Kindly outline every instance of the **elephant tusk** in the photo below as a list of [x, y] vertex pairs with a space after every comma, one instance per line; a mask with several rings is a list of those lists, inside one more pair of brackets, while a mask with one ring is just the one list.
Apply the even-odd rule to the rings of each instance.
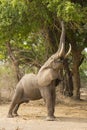
[[69, 44], [69, 49], [65, 56], [65, 58], [70, 54], [71, 50], [71, 44]]
[[60, 52], [58, 53], [57, 57], [61, 57], [63, 53], [64, 44], [62, 43]]

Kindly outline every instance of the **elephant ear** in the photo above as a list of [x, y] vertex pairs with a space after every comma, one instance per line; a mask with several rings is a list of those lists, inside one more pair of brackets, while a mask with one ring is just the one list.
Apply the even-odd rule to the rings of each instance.
[[52, 68], [47, 68], [43, 69], [40, 73], [37, 74], [37, 80], [38, 84], [40, 87], [44, 87], [50, 85], [52, 81], [56, 79], [58, 76], [58, 72], [55, 72], [57, 71], [52, 69]]
[[38, 73], [37, 76], [37, 81], [39, 86], [42, 87], [48, 86], [51, 82], [53, 78], [52, 73], [52, 69], [48, 68], [49, 69], [44, 69], [44, 70], [40, 72], [42, 73]]

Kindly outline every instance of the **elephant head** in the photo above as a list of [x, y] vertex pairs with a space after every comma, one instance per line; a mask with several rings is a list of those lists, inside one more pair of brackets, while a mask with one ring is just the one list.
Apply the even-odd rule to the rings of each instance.
[[50, 84], [51, 82], [52, 81], [58, 78], [58, 72], [62, 67], [63, 69], [63, 64], [65, 57], [66, 59], [69, 54], [70, 54], [71, 50], [71, 45], [69, 45], [69, 49], [67, 53], [65, 55], [65, 31], [64, 24], [65, 23], [61, 22], [62, 29], [62, 33], [61, 34], [59, 47], [58, 51], [49, 58], [41, 68], [38, 73], [37, 76], [37, 78], [39, 86], [46, 86]]

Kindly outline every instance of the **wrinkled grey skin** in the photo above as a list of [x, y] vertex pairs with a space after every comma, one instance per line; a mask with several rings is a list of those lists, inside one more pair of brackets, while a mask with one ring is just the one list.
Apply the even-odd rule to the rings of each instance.
[[56, 87], [55, 83], [56, 79], [59, 79], [58, 74], [59, 71], [62, 67], [63, 69], [63, 62], [65, 57], [64, 52], [64, 35], [64, 26], [62, 23], [62, 32], [60, 41], [61, 47], [56, 53], [49, 58], [41, 68], [37, 74], [28, 74], [23, 77], [19, 82], [16, 87], [16, 90], [8, 113], [8, 117], [18, 116], [17, 112], [20, 105], [21, 104], [25, 102], [29, 102], [31, 100], [37, 100], [43, 98], [46, 103], [47, 109], [47, 120], [54, 120], [54, 116], [55, 102], [55, 87]]
[[[36, 74], [26, 74], [19, 82], [16, 87], [16, 90], [13, 98], [12, 101], [8, 114], [8, 117], [13, 117], [18, 115], [17, 112], [20, 105], [21, 104], [25, 102], [27, 103], [28, 102], [31, 100], [37, 100], [43, 98], [46, 104], [47, 110], [47, 120], [54, 120], [54, 116], [55, 100], [55, 88], [56, 86], [55, 81], [57, 80], [53, 80], [46, 86], [44, 86], [45, 84], [43, 85], [43, 87], [41, 83], [41, 87], [38, 83], [38, 75], [40, 74], [34, 75]], [[54, 77], [58, 77], [58, 72], [56, 72], [56, 76]], [[58, 64], [62, 64], [61, 62]], [[50, 69], [50, 71], [54, 71], [52, 70]]]
[[45, 119], [50, 120], [54, 120], [54, 116], [55, 100], [55, 81], [52, 81], [50, 85], [45, 87], [39, 87], [36, 79], [36, 75], [34, 74], [28, 74], [24, 76], [17, 85], [16, 89], [15, 94], [12, 101], [8, 114], [8, 117], [13, 117], [18, 115], [17, 112], [20, 105], [21, 104], [25, 102], [27, 103], [28, 102], [31, 100], [37, 100], [43, 98], [46, 104], [47, 110], [47, 118]]

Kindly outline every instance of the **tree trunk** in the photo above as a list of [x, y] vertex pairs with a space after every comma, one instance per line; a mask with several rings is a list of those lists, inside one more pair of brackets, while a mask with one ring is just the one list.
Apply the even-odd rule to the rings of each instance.
[[70, 70], [68, 60], [66, 58], [64, 65], [65, 70], [64, 83], [64, 95], [67, 96], [71, 97], [73, 94], [73, 86], [72, 75], [72, 71]]
[[73, 73], [73, 98], [79, 100], [80, 98], [80, 80], [79, 71], [78, 66], [77, 68], [75, 64], [74, 66]]
[[20, 72], [19, 65], [19, 64], [16, 58], [15, 57], [15, 56], [12, 51], [12, 49], [9, 41], [8, 43], [7, 41], [6, 45], [9, 56], [13, 64], [14, 68], [14, 70], [16, 74], [17, 81], [19, 81], [20, 80], [22, 76]]
[[[77, 45], [75, 40], [77, 39], [70, 40], [75, 36], [73, 35], [72, 35], [69, 42], [70, 42], [72, 46], [72, 50], [73, 64], [72, 71], [71, 73], [68, 66], [66, 66], [66, 71], [65, 80], [64, 78], [65, 85], [63, 82], [62, 86], [63, 86], [60, 90], [62, 93], [63, 95], [65, 90], [65, 93], [68, 89], [68, 93], [70, 89], [71, 96], [73, 94], [73, 98], [76, 99], [80, 99], [80, 86], [81, 88], [80, 79], [79, 68], [81, 60], [82, 55], [81, 57], [81, 50], [82, 52], [81, 48], [79, 48], [75, 45]], [[51, 31], [50, 28], [48, 33], [49, 35], [50, 42], [52, 45], [56, 45], [54, 44], [57, 43], [55, 39], [53, 34], [57, 34], [55, 35], [57, 40], [58, 41], [59, 41], [58, 38], [58, 30], [55, 30], [57, 29]], [[53, 48], [56, 49], [56, 47]], [[72, 92], [73, 90], [73, 93]]]
[[80, 100], [80, 86], [81, 88], [80, 79], [79, 68], [79, 64], [81, 60], [81, 52], [77, 50], [73, 49], [75, 50], [72, 50], [73, 60], [73, 66], [72, 70], [73, 74], [73, 97], [76, 101], [76, 99], [79, 100]]

